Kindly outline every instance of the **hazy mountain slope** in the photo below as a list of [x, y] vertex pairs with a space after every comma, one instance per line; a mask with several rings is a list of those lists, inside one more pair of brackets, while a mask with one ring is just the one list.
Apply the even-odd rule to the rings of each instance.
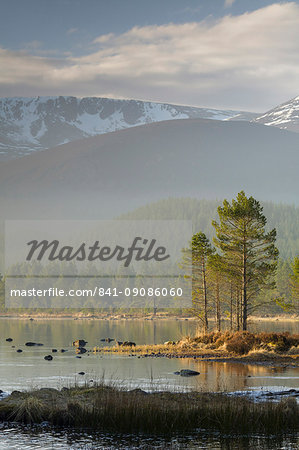
[[90, 138], [32, 154], [0, 165], [0, 195], [4, 213], [15, 216], [52, 216], [100, 217], [111, 216], [147, 202], [170, 196], [195, 196], [199, 198], [220, 198], [233, 196], [242, 189], [260, 199], [298, 204], [299, 180], [299, 134], [248, 122], [218, 121], [198, 119], [188, 119], [150, 124]]
[[274, 126], [292, 131], [299, 132], [299, 96], [295, 98], [284, 103], [280, 105], [260, 116], [254, 119], [255, 122], [270, 126]]
[[120, 100], [105, 98], [98, 98], [92, 97], [88, 98], [60, 97], [12, 98], [0, 99], [0, 160], [5, 160], [24, 155], [34, 151], [52, 147], [79, 139], [143, 124], [173, 119], [204, 118], [222, 120], [233, 119], [236, 115], [238, 120], [251, 120], [256, 114], [230, 110], [226, 111], [158, 103], [132, 100]]

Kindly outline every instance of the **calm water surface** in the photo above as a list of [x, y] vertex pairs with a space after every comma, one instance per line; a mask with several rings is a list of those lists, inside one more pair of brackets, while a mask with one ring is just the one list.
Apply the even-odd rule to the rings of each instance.
[[266, 436], [246, 435], [242, 436], [224, 435], [217, 433], [207, 433], [203, 431], [199, 431], [187, 437], [176, 436], [169, 438], [156, 436], [152, 437], [147, 435], [123, 435], [104, 433], [89, 433], [63, 429], [62, 431], [56, 430], [16, 426], [4, 427], [0, 430], [1, 434], [0, 445], [0, 450], [15, 450], [20, 449], [24, 450], [37, 449], [42, 449], [46, 450], [55, 449], [108, 449], [112, 450], [131, 449], [204, 449], [215, 450], [219, 449], [236, 450], [249, 450], [254, 449], [259, 450], [298, 449], [299, 443], [299, 434], [280, 436]]
[[[0, 319], [0, 389], [6, 392], [42, 387], [58, 387], [69, 386], [75, 383], [90, 383], [94, 380], [104, 379], [108, 383], [112, 383], [128, 388], [140, 387], [148, 390], [174, 389], [182, 391], [194, 388], [205, 391], [273, 390], [288, 387], [299, 388], [299, 369], [281, 368], [272, 369], [268, 367], [226, 363], [205, 362], [192, 359], [144, 358], [91, 354], [84, 354], [81, 359], [76, 358], [72, 342], [77, 339], [84, 339], [88, 341], [87, 348], [102, 345], [99, 339], [109, 337], [119, 340], [132, 340], [138, 344], [162, 343], [167, 340], [175, 340], [196, 332], [196, 325], [194, 321], [173, 320], [157, 321], [135, 320], [108, 321], [98, 320], [56, 320]], [[40, 427], [31, 428], [3, 424], [0, 428], [0, 450], [13, 449], [112, 449], [212, 449], [299, 449], [299, 434], [278, 437], [276, 436], [228, 436], [200, 431], [187, 437], [176, 436], [168, 439], [162, 437], [119, 435], [104, 433], [89, 433], [85, 431], [59, 430]], [[287, 330], [293, 333], [299, 333], [299, 322], [261, 322], [250, 325], [253, 331], [280, 331]], [[199, 370], [200, 375], [191, 379], [174, 376], [173, 372], [185, 368]], [[44, 346], [31, 348], [24, 345], [26, 341], [42, 342]], [[50, 353], [54, 356], [53, 361], [45, 361], [44, 356]], [[5, 342], [8, 337], [13, 338], [13, 343]], [[85, 371], [84, 377], [77, 374], [81, 371]], [[53, 348], [58, 349], [58, 353], [51, 353]], [[17, 353], [16, 349], [22, 349], [23, 353]], [[68, 351], [61, 353], [62, 348]]]
[[[75, 339], [85, 339], [88, 343], [86, 348], [92, 348], [97, 345], [108, 345], [100, 342], [101, 338], [111, 337], [120, 340], [132, 340], [138, 344], [149, 343], [161, 343], [170, 339], [176, 340], [186, 335], [194, 334], [197, 325], [194, 321], [172, 320], [155, 321], [137, 320], [120, 320], [116, 321], [102, 320], [56, 320], [0, 319], [0, 389], [6, 392], [49, 386], [59, 388], [77, 383], [92, 383], [91, 380], [101, 380], [126, 387], [139, 387], [150, 390], [157, 389], [173, 389], [182, 390], [194, 388], [205, 391], [226, 391], [261, 389], [278, 389], [282, 387], [299, 388], [299, 368], [275, 368], [232, 363], [204, 362], [199, 359], [140, 358], [117, 355], [85, 354], [78, 360], [71, 344]], [[260, 322], [251, 326], [256, 330], [278, 331], [285, 330], [299, 334], [299, 322], [289, 322]], [[200, 376], [189, 378], [178, 377], [172, 373], [185, 368], [193, 369], [200, 372]], [[23, 344], [28, 341], [40, 342], [45, 344], [41, 347], [27, 347]], [[48, 354], [53, 354], [53, 361], [45, 361], [43, 357]], [[13, 338], [13, 342], [5, 342], [8, 337]], [[58, 353], [51, 353], [52, 348], [58, 349]], [[84, 376], [77, 375], [81, 371], [85, 372]], [[16, 349], [22, 349], [23, 353], [17, 353]], [[68, 351], [61, 353], [62, 348]]]

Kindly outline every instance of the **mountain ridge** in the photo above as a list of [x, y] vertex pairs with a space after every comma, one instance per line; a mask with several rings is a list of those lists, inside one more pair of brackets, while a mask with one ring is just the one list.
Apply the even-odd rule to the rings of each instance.
[[239, 111], [214, 109], [137, 100], [124, 100], [99, 97], [89, 97], [55, 96], [53, 97], [22, 97], [0, 98], [0, 160], [5, 160], [26, 155], [34, 151], [50, 148], [80, 139], [115, 131], [131, 127], [160, 121], [193, 118], [203, 118], [219, 120], [250, 120], [258, 114]]
[[297, 96], [273, 108], [262, 115], [253, 119], [254, 122], [266, 125], [267, 126], [273, 126], [290, 131], [299, 132], [299, 96]]
[[3, 215], [18, 217], [61, 217], [110, 217], [146, 203], [170, 196], [195, 196], [208, 199], [234, 195], [242, 189], [248, 194], [265, 200], [298, 204], [299, 134], [250, 122], [222, 121], [203, 119], [180, 119], [153, 123], [88, 138], [5, 162], [0, 165], [0, 194], [3, 205]]

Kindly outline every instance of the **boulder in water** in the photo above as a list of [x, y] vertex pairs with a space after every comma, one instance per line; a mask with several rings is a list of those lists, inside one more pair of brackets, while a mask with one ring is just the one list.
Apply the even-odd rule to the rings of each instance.
[[200, 372], [188, 369], [183, 369], [181, 370], [173, 373], [176, 375], [178, 375], [186, 377], [192, 376], [196, 376], [200, 374]]
[[30, 342], [26, 342], [25, 345], [28, 346], [32, 347], [33, 346], [43, 346], [43, 344], [41, 343]]
[[79, 339], [75, 341], [72, 344], [73, 346], [78, 347], [84, 347], [88, 342], [83, 339]]
[[76, 349], [76, 353], [79, 354], [83, 354], [87, 352], [87, 350], [85, 348], [81, 347], [77, 347]]

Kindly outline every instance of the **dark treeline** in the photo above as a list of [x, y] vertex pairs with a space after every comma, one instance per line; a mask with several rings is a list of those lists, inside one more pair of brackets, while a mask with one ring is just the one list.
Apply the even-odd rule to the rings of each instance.
[[[217, 218], [217, 209], [222, 201], [220, 200], [203, 200], [191, 198], [168, 198], [144, 206], [122, 216], [120, 218], [136, 220], [137, 219], [183, 219], [192, 220], [194, 233], [199, 230], [205, 233], [210, 240], [215, 236], [215, 231], [211, 222]], [[282, 260], [292, 259], [299, 254], [299, 207], [281, 204], [276, 204], [269, 202], [261, 202], [264, 214], [267, 218], [267, 228], [271, 229], [276, 227], [277, 233], [276, 245], [279, 250], [279, 255]]]

